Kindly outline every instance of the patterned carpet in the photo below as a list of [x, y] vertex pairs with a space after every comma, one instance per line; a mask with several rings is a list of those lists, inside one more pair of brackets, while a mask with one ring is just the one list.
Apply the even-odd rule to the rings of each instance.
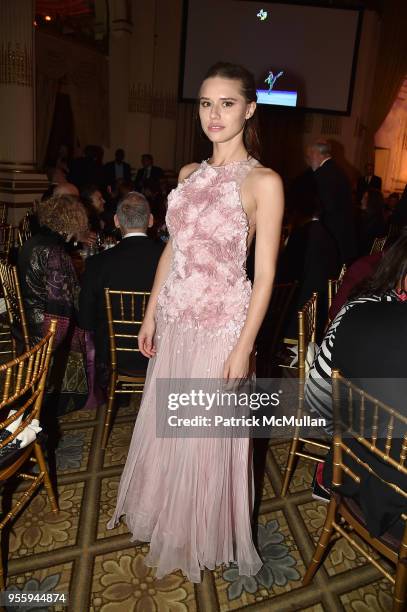
[[[130, 544], [127, 528], [123, 525], [113, 531], [106, 531], [106, 524], [113, 511], [119, 479], [128, 449], [136, 411], [136, 399], [133, 406], [119, 410], [106, 454], [99, 451], [103, 413], [77, 412], [62, 418], [62, 434], [57, 453], [58, 481], [60, 513], [53, 516], [43, 489], [16, 520], [9, 536], [9, 587], [21, 590], [55, 591], [69, 593], [69, 612], [108, 612], [221, 612], [246, 609], [251, 612], [274, 611], [332, 612], [345, 610], [355, 612], [388, 612], [392, 602], [390, 585], [343, 540], [338, 541], [311, 586], [302, 589], [301, 580], [324, 520], [326, 505], [312, 500], [310, 490], [313, 467], [306, 463], [300, 464], [286, 499], [279, 498], [283, 466], [287, 456], [287, 444], [272, 443], [267, 452], [266, 472], [259, 515], [258, 542], [265, 566], [256, 577], [238, 577], [235, 567], [219, 568], [214, 572], [206, 571], [201, 585], [193, 585], [177, 573], [158, 581], [154, 580], [153, 571], [145, 567], [142, 561], [148, 549], [148, 545], [136, 546]], [[17, 608], [28, 612], [31, 607]]]

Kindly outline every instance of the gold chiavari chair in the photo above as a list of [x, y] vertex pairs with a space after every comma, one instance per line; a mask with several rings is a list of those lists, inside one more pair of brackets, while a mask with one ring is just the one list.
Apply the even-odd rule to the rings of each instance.
[[[304, 389], [306, 378], [306, 361], [308, 348], [311, 342], [315, 342], [316, 336], [316, 318], [318, 294], [314, 292], [312, 296], [298, 313], [298, 382], [299, 386], [297, 418], [301, 418], [303, 413], [304, 395]], [[284, 474], [281, 496], [284, 497], [287, 492], [297, 464], [299, 456], [300, 457], [316, 462], [323, 461], [323, 456], [316, 454], [316, 451], [329, 451], [330, 445], [322, 442], [301, 436], [300, 428], [296, 428], [291, 444]], [[311, 447], [312, 452], [308, 451], [306, 447]]]
[[376, 237], [371, 248], [370, 255], [381, 253], [383, 250], [387, 239], [387, 235], [383, 237]]
[[[52, 320], [48, 333], [37, 345], [19, 357], [5, 364], [0, 366], [0, 430], [10, 432], [0, 443], [0, 482], [4, 483], [14, 477], [19, 477], [31, 483], [18, 494], [18, 500], [13, 503], [10, 510], [0, 521], [0, 537], [4, 528], [15, 517], [34, 495], [40, 485], [44, 483], [53, 512], [58, 512], [58, 506], [46, 465], [41, 444], [35, 429], [38, 425], [40, 420], [40, 413], [56, 328], [56, 321]], [[2, 555], [0, 555], [0, 591], [5, 589], [5, 579]], [[29, 462], [37, 464], [39, 473], [34, 474], [23, 471], [25, 465]], [[15, 441], [17, 437], [24, 436], [26, 445]], [[8, 452], [3, 449], [10, 444]]]
[[107, 317], [109, 333], [110, 359], [110, 377], [108, 397], [103, 431], [101, 448], [105, 450], [112, 423], [115, 394], [132, 393], [143, 393], [145, 378], [145, 371], [121, 371], [118, 362], [118, 353], [123, 352], [139, 353], [138, 344], [138, 333], [143, 320], [150, 293], [146, 292], [112, 290], [105, 287], [105, 296]]
[[[319, 568], [326, 553], [333, 536], [341, 536], [394, 584], [393, 612], [402, 612], [406, 610], [407, 598], [407, 513], [400, 516], [404, 523], [403, 535], [399, 540], [392, 534], [386, 533], [377, 538], [370, 535], [361, 508], [354, 499], [341, 495], [339, 489], [346, 476], [359, 485], [362, 475], [379, 478], [382, 487], [391, 489], [400, 495], [400, 500], [407, 500], [407, 418], [389, 406], [368, 394], [340, 375], [339, 370], [332, 370], [333, 403], [335, 418], [335, 430], [333, 448], [333, 491], [326, 518], [315, 552], [303, 580], [303, 585], [308, 585]], [[395, 576], [391, 575], [381, 563], [363, 549], [351, 533], [356, 533], [364, 542], [391, 562], [396, 566]], [[373, 460], [378, 460], [387, 467], [388, 481], [380, 477], [372, 466], [376, 466]], [[358, 443], [360, 449], [366, 449], [368, 453], [358, 450], [356, 445], [349, 443], [349, 436]], [[406, 484], [402, 488], [395, 483], [400, 483], [402, 475]], [[337, 425], [345, 421], [344, 431]], [[349, 459], [353, 460], [353, 468], [350, 467]], [[368, 454], [372, 456], [371, 460], [365, 459]]]
[[0, 281], [3, 292], [11, 337], [13, 358], [16, 356], [16, 350], [19, 345], [21, 346], [21, 351], [28, 351], [30, 347], [28, 329], [23, 301], [16, 267], [9, 264], [4, 261], [0, 260]]
[[3, 202], [0, 202], [0, 224], [5, 224], [7, 223], [8, 211], [8, 207], [7, 203]]

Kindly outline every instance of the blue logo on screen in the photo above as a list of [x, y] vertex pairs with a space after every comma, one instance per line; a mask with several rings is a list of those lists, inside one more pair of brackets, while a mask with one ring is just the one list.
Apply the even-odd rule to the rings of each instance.
[[266, 20], [268, 16], [268, 12], [262, 9], [261, 9], [257, 15], [257, 16], [261, 21], [265, 21]]

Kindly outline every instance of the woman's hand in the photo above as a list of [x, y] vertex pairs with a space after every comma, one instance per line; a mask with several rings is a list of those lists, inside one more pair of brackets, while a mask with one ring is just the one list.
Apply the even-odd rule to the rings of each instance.
[[96, 245], [97, 235], [95, 232], [89, 231], [87, 235], [86, 234], [85, 242], [87, 246], [92, 247]]
[[144, 318], [143, 322], [140, 329], [138, 336], [138, 346], [140, 351], [145, 357], [150, 358], [156, 355], [156, 348], [154, 344], [154, 338], [156, 327], [154, 319], [150, 319]]
[[247, 379], [250, 368], [250, 359], [251, 351], [236, 346], [231, 352], [225, 363], [223, 373], [223, 377], [226, 381], [230, 381], [232, 384], [236, 381], [238, 383]]

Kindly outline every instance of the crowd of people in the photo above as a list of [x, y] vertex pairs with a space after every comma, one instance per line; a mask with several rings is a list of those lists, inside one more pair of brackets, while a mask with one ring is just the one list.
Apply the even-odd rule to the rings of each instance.
[[[283, 218], [283, 188], [279, 176], [258, 161], [255, 109], [256, 92], [252, 76], [242, 67], [221, 63], [211, 68], [200, 88], [200, 117], [202, 128], [213, 144], [213, 158], [181, 169], [178, 188], [169, 195], [164, 175], [149, 153], [142, 156], [141, 167], [133, 177], [123, 149], [117, 149], [114, 160], [104, 165], [97, 147], [87, 147], [83, 156], [71, 161], [61, 154], [52, 180], [33, 220], [33, 236], [23, 244], [18, 256], [18, 268], [31, 341], [35, 343], [45, 332], [52, 317], [58, 320], [56, 348], [47, 394], [59, 393], [57, 415], [82, 407], [99, 406], [106, 392], [109, 368], [107, 320], [104, 298], [104, 288], [152, 292], [138, 337], [140, 353], [120, 356], [119, 368], [127, 372], [147, 370], [147, 382], [119, 492], [116, 511], [108, 527], [113, 528], [123, 514], [135, 539], [152, 542], [146, 562], [158, 567], [158, 577], [180, 567], [192, 582], [200, 582], [200, 569], [235, 559], [242, 575], [254, 575], [263, 565], [253, 544], [250, 526], [251, 452], [247, 438], [186, 441], [178, 445], [174, 439], [157, 442], [153, 417], [155, 384], [157, 378], [220, 378], [239, 381], [251, 375], [256, 339], [268, 307], [273, 283], [298, 282], [297, 292], [287, 318], [284, 335], [296, 336], [296, 313], [316, 290], [318, 294], [318, 338], [321, 343], [309, 376], [307, 396], [312, 409], [330, 421], [331, 392], [330, 377], [332, 368], [340, 368], [346, 376], [359, 378], [404, 377], [403, 342], [398, 339], [405, 325], [407, 277], [407, 240], [403, 226], [407, 225], [407, 189], [401, 198], [392, 193], [385, 203], [379, 180], [370, 164], [354, 189], [334, 159], [328, 142], [318, 140], [305, 151], [309, 170], [291, 186], [284, 223], [290, 228], [288, 238], [281, 244], [280, 229]], [[336, 278], [344, 264], [349, 268], [330, 314], [333, 321], [326, 332], [328, 278]], [[397, 527], [405, 505], [388, 499], [393, 511], [371, 531]], [[383, 254], [369, 255], [375, 237], [390, 236]], [[253, 239], [254, 255], [252, 287], [246, 276], [246, 256]], [[401, 410], [405, 389], [385, 399]], [[328, 467], [323, 482], [328, 493], [331, 485]], [[183, 492], [185, 485], [191, 487], [187, 498]], [[181, 488], [177, 474], [184, 474]]]
[[381, 178], [373, 174], [373, 163], [366, 164], [366, 174], [353, 185], [333, 158], [330, 143], [321, 140], [308, 147], [306, 154], [309, 170], [293, 182], [287, 196], [287, 205], [285, 222], [290, 232], [278, 263], [276, 281], [281, 283], [297, 281], [298, 285], [297, 292], [286, 327], [286, 334], [292, 337], [296, 330], [296, 312], [304, 305], [314, 292], [318, 292], [319, 307], [318, 318], [318, 339], [322, 338], [328, 301], [328, 279], [336, 279], [344, 265], [348, 267], [348, 272], [339, 293], [334, 302], [330, 316], [338, 311], [338, 304], [344, 295], [350, 279], [354, 277], [359, 280], [363, 270], [373, 272], [381, 259], [382, 253], [370, 254], [376, 238], [386, 238], [385, 250], [399, 235], [402, 228], [407, 225], [407, 187], [402, 195], [393, 192], [385, 199], [381, 190]]

